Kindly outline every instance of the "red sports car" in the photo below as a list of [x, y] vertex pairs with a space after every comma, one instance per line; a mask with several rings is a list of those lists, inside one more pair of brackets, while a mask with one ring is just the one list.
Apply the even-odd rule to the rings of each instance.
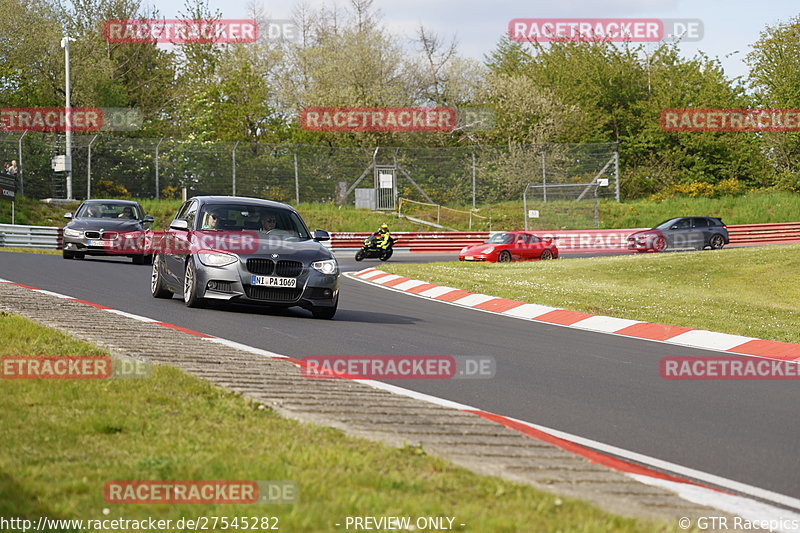
[[515, 231], [511, 232], [502, 232], [494, 234], [482, 244], [464, 247], [459, 254], [458, 261], [473, 261], [506, 262], [517, 260], [532, 260], [539, 259], [544, 260], [558, 258], [558, 249], [552, 239], [543, 239], [527, 231]]

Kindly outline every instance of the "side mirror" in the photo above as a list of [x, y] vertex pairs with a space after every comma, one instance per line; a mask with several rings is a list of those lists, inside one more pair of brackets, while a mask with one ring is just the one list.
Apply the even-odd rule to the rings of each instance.
[[673, 225], [670, 229], [671, 230], [677, 230], [678, 228], [678, 226], [677, 225]]
[[65, 219], [72, 219], [73, 217], [73, 216], [72, 212], [66, 212], [64, 216]]
[[147, 215], [143, 218], [143, 222], [148, 223], [153, 223], [155, 218], [149, 215]]
[[325, 241], [329, 241], [330, 239], [330, 235], [327, 231], [320, 229], [315, 229], [313, 235], [313, 240], [314, 240], [318, 242]]
[[189, 228], [188, 221], [184, 219], [174, 219], [170, 225], [170, 229], [180, 230], [187, 231]]

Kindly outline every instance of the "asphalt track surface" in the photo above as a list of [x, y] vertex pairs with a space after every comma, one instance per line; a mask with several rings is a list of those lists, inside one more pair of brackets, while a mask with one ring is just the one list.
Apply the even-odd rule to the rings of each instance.
[[[130, 260], [90, 258], [68, 261], [59, 256], [1, 252], [0, 278], [57, 292], [286, 355], [492, 355], [497, 361], [497, 372], [493, 379], [393, 381], [397, 385], [489, 411], [545, 426], [796, 498], [800, 497], [800, 425], [797, 418], [800, 393], [797, 381], [666, 381], [659, 376], [659, 361], [663, 356], [719, 355], [715, 352], [526, 321], [448, 305], [376, 287], [342, 276], [339, 311], [333, 321], [315, 320], [303, 309], [269, 310], [240, 306], [188, 309], [177, 296], [170, 301], [153, 299], [149, 292], [150, 267], [133, 265]], [[380, 264], [374, 260], [357, 263], [345, 255], [341, 260], [343, 270], [356, 270]], [[423, 254], [397, 255], [396, 261], [439, 261], [443, 257]]]

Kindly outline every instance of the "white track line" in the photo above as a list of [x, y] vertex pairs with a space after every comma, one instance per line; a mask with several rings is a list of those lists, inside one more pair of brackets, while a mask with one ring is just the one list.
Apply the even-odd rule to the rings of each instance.
[[[720, 487], [750, 495], [795, 509], [800, 510], [800, 500], [784, 495], [657, 459], [585, 438], [517, 419], [505, 417], [551, 435], [583, 446], [631, 460], [651, 467], [709, 483]], [[636, 478], [646, 478], [650, 484], [659, 484], [671, 490], [687, 501], [724, 510], [731, 507], [730, 495], [707, 489], [701, 491], [685, 488], [694, 486], [683, 483], [677, 483], [666, 485], [648, 476], [637, 476], [626, 474]], [[481, 409], [385, 383], [372, 380], [357, 380], [372, 387], [399, 394], [425, 402], [462, 411], [482, 411]], [[788, 512], [761, 502], [742, 498], [748, 505], [745, 510], [754, 519], [762, 519], [766, 516], [779, 516], [787, 519]], [[285, 359], [291, 357], [218, 337], [206, 337], [205, 340], [270, 358]], [[103, 309], [124, 316], [129, 316], [154, 322], [160, 321], [115, 310]], [[729, 512], [742, 515], [744, 506], [740, 505]], [[47, 293], [60, 298], [75, 298], [47, 291]], [[13, 283], [5, 279], [1, 282]]]

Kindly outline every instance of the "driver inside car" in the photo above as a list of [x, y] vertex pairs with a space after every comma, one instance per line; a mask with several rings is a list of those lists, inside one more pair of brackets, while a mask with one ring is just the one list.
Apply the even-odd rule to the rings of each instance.
[[212, 208], [207, 211], [204, 216], [205, 217], [202, 226], [202, 230], [219, 230], [223, 229], [223, 221], [224, 219], [222, 210]]

